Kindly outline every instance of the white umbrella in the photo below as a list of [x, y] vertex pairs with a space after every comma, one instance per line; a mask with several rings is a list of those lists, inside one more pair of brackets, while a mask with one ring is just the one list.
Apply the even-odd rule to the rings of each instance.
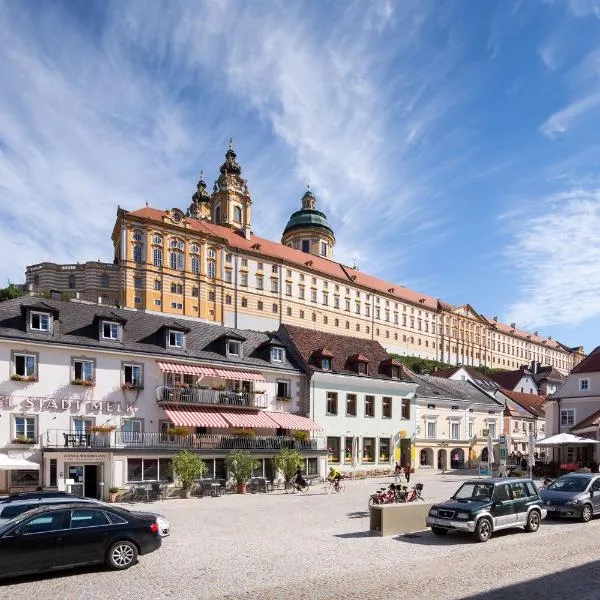
[[537, 442], [537, 446], [558, 446], [563, 448], [563, 449], [559, 457], [564, 462], [564, 447], [567, 445], [591, 445], [600, 443], [598, 441], [582, 437], [567, 433], [561, 433], [542, 439]]
[[493, 441], [491, 435], [491, 434], [488, 429], [487, 447], [488, 453], [488, 465], [489, 475], [492, 476], [492, 469], [494, 458], [494, 450]]
[[358, 467], [358, 439], [355, 435], [352, 439], [352, 467], [354, 468]]
[[533, 428], [529, 432], [529, 455], [528, 459], [529, 473], [529, 477], [532, 478], [532, 471], [535, 464], [535, 450], [536, 446], [535, 441], [535, 436]]

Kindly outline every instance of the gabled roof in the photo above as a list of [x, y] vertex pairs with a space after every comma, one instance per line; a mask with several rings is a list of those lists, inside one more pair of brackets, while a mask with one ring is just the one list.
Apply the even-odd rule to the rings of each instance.
[[464, 401], [473, 404], [487, 405], [497, 409], [503, 405], [495, 400], [493, 396], [485, 392], [469, 381], [447, 379], [436, 377], [429, 375], [418, 375], [409, 371], [410, 378], [413, 382], [419, 384], [416, 393], [418, 398], [419, 397], [435, 400], [437, 398], [451, 400]]
[[285, 353], [284, 362], [271, 363], [269, 354], [261, 347], [270, 340], [269, 334], [242, 330], [227, 330], [242, 338], [242, 357], [225, 356], [217, 340], [224, 334], [223, 326], [208, 324], [200, 321], [179, 319], [175, 322], [187, 328], [185, 349], [165, 348], [164, 338], [156, 334], [165, 326], [172, 326], [174, 322], [172, 316], [147, 313], [135, 310], [111, 309], [109, 319], [119, 318], [127, 321], [121, 341], [111, 341], [100, 339], [97, 324], [98, 306], [93, 304], [50, 300], [45, 302], [53, 309], [60, 310], [60, 323], [54, 327], [53, 334], [25, 331], [21, 307], [35, 306], [38, 301], [35, 297], [22, 297], [0, 303], [0, 339], [8, 340], [15, 339], [54, 345], [70, 346], [91, 349], [114, 350], [118, 352], [151, 354], [176, 360], [198, 360], [203, 362], [235, 366], [241, 368], [267, 368], [271, 370], [298, 370], [298, 365]]
[[501, 388], [510, 389], [514, 389], [523, 376], [532, 376], [531, 372], [525, 369], [517, 369], [519, 370], [507, 371], [502, 371], [490, 374], [490, 378], [500, 385]]
[[558, 371], [554, 366], [546, 366], [538, 368], [537, 373], [532, 373], [534, 380], [538, 383], [545, 380], [559, 383], [563, 382], [567, 378], [563, 374]]
[[533, 394], [519, 392], [509, 389], [501, 388], [500, 392], [509, 398], [514, 402], [535, 416], [540, 417], [544, 417], [545, 413], [543, 405], [547, 397]]
[[[317, 330], [312, 330], [285, 324], [280, 326], [280, 333], [287, 337], [300, 356], [307, 367], [313, 371], [320, 371], [320, 364], [315, 360], [317, 356], [333, 356], [331, 372], [343, 374], [356, 375], [356, 371], [351, 368], [356, 364], [356, 355], [360, 356], [362, 360], [369, 363], [369, 377], [392, 379], [385, 374], [379, 372], [381, 363], [386, 361], [388, 365], [390, 357], [378, 341], [333, 334]], [[400, 366], [399, 380], [409, 381], [408, 370]]]
[[571, 374], [585, 373], [596, 372], [600, 371], [600, 346], [597, 346], [590, 354], [577, 365], [572, 369]]
[[598, 410], [581, 421], [572, 427], [570, 430], [572, 432], [588, 427], [596, 426], [600, 425], [600, 410]]

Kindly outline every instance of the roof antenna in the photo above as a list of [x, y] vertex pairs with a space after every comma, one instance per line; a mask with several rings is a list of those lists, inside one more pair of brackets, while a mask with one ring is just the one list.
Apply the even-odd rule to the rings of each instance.
[[145, 206], [148, 207], [149, 207], [149, 205], [148, 201], [146, 201]]

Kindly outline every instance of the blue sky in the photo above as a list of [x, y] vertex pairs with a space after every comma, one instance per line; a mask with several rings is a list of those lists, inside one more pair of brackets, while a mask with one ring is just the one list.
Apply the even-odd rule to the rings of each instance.
[[446, 1], [228, 1], [184, 2], [75, 0], [63, 2], [0, 2], [0, 280], [23, 281], [24, 265], [46, 260], [66, 262], [113, 258], [110, 237], [118, 205], [126, 208], [187, 206], [202, 168], [211, 187], [231, 135], [253, 198], [253, 229], [256, 234], [278, 240], [289, 214], [298, 208], [307, 178], [336, 232], [336, 259], [458, 305], [468, 302], [479, 311], [589, 349], [600, 343], [600, 128], [600, 0]]

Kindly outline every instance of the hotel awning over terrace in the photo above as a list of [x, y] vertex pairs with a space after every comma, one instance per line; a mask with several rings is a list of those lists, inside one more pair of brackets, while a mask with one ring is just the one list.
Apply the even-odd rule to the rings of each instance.
[[286, 429], [294, 430], [317, 431], [321, 431], [322, 429], [319, 425], [312, 420], [304, 416], [285, 412], [272, 412], [270, 411], [265, 413], [278, 425], [276, 426]]
[[306, 417], [289, 413], [281, 413], [269, 411], [243, 411], [183, 406], [170, 406], [164, 408], [165, 414], [174, 425], [188, 427], [242, 428], [255, 428], [272, 429], [281, 428], [297, 430], [320, 431], [321, 429], [315, 422]]
[[17, 458], [9, 456], [5, 454], [0, 454], [0, 470], [40, 470], [40, 464], [29, 461], [23, 458]]
[[257, 381], [264, 382], [265, 378], [260, 372], [244, 371], [205, 366], [193, 365], [181, 363], [177, 363], [157, 362], [158, 366], [163, 373], [174, 373], [198, 376], [216, 377], [241, 381]]

